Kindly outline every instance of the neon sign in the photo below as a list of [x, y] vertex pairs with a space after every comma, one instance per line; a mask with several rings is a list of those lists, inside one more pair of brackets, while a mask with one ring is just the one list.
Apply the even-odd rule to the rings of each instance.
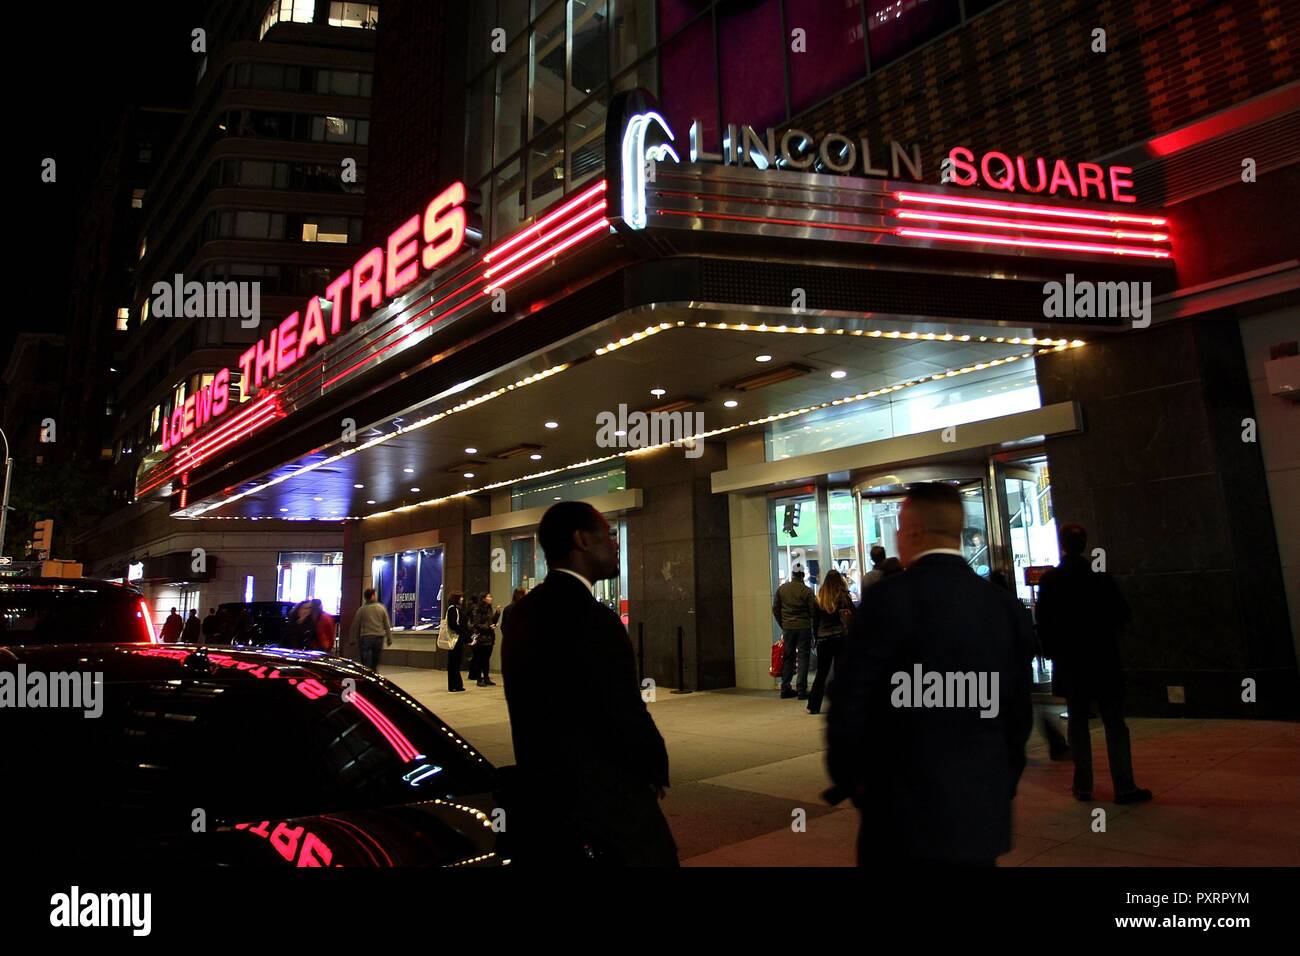
[[[344, 314], [348, 316], [347, 328], [363, 319], [363, 313], [397, 297], [401, 292], [460, 252], [471, 234], [465, 204], [469, 194], [463, 182], [456, 182], [431, 199], [422, 214], [415, 215], [395, 228], [384, 245], [371, 248], [327, 286], [324, 296], [312, 296], [302, 310], [292, 312], [240, 356], [238, 363], [245, 389], [261, 389], [290, 370], [306, 356], [345, 332]], [[185, 400], [162, 424], [162, 450], [170, 450], [229, 409], [230, 368], [218, 370], [213, 382]]]
[[[1084, 162], [1072, 164], [1060, 159], [1014, 157], [996, 150], [984, 152], [978, 159], [971, 149], [959, 146], [951, 149], [948, 155], [950, 170], [946, 183], [964, 187], [980, 185], [993, 190], [1068, 195], [1073, 198], [1134, 204], [1137, 198], [1128, 191], [1133, 187], [1131, 166], [1106, 166]], [[1096, 192], [1090, 196], [1090, 188]]]

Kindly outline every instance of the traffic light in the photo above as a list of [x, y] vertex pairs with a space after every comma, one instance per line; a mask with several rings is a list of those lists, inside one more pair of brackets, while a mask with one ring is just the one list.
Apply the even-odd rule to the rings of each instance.
[[787, 505], [784, 513], [783, 532], [789, 537], [796, 537], [800, 518], [801, 502], [796, 500], [792, 505]]
[[32, 544], [32, 550], [37, 553], [43, 553], [47, 555], [50, 551], [51, 547], [53, 519], [44, 519], [35, 523]]

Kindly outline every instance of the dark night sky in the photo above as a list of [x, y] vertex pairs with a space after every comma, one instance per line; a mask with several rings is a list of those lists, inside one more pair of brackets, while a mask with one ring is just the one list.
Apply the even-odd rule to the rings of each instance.
[[[27, 55], [9, 62], [10, 85], [21, 122], [14, 130], [20, 168], [11, 172], [20, 220], [10, 233], [21, 238], [10, 262], [40, 293], [12, 309], [0, 327], [0, 367], [7, 360], [16, 331], [64, 331], [67, 320], [67, 293], [77, 219], [120, 113], [131, 104], [189, 106], [198, 56], [190, 50], [192, 28], [201, 25], [201, 3], [154, 1], [128, 4], [46, 5], [25, 21], [32, 29], [9, 34], [9, 45], [22, 44]], [[57, 183], [40, 182], [41, 161], [49, 155], [57, 160]]]

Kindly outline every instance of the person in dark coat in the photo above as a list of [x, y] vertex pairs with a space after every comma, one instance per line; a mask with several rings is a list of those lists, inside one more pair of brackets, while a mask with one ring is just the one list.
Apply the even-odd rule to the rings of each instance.
[[495, 686], [495, 682], [491, 680], [489, 671], [490, 661], [495, 642], [495, 627], [499, 618], [499, 611], [493, 607], [491, 592], [482, 595], [480, 599], [473, 604], [468, 613], [469, 623], [473, 634], [470, 644], [471, 657], [469, 667], [469, 678], [476, 680], [476, 686]]
[[161, 632], [161, 643], [173, 643], [178, 641], [184, 628], [184, 620], [177, 612], [177, 608], [173, 607], [164, 622]]
[[989, 866], [1011, 847], [1011, 805], [1025, 762], [1025, 744], [1032, 725], [1032, 631], [1014, 597], [977, 576], [960, 552], [963, 511], [959, 493], [950, 486], [936, 483], [911, 486], [901, 507], [898, 546], [905, 571], [886, 577], [868, 589], [853, 619], [830, 695], [827, 759], [833, 785], [829, 797], [849, 796], [863, 814], [858, 843], [858, 865], [892, 866], [901, 862]]
[[202, 635], [205, 640], [211, 640], [217, 637], [219, 630], [220, 621], [215, 608], [210, 608], [208, 613], [202, 622]]
[[1144, 802], [1152, 798], [1151, 791], [1138, 787], [1134, 781], [1129, 733], [1123, 718], [1123, 674], [1118, 635], [1129, 617], [1129, 608], [1111, 575], [1093, 571], [1085, 555], [1087, 531], [1079, 524], [1066, 524], [1058, 531], [1062, 554], [1061, 564], [1043, 574], [1038, 590], [1037, 621], [1045, 655], [1054, 661], [1053, 683], [1067, 698], [1069, 743], [1075, 766], [1073, 792], [1078, 800], [1091, 800], [1093, 781], [1089, 720], [1092, 701], [1097, 703], [1105, 731], [1107, 750], [1116, 804]]
[[455, 647], [448, 652], [448, 692], [464, 692], [465, 688], [461, 671], [463, 656], [468, 643], [469, 627], [467, 616], [463, 606], [464, 594], [458, 591], [450, 594], [446, 613], [448, 630], [456, 639]]
[[201, 643], [201, 622], [197, 615], [197, 609], [191, 608], [188, 616], [184, 623], [180, 638], [180, 642], [186, 644], [196, 644]]
[[[618, 615], [593, 597], [593, 582], [618, 576], [619, 546], [607, 521], [589, 504], [563, 501], [547, 509], [537, 532], [550, 570], [545, 580], [516, 604], [503, 628], [502, 672], [519, 777], [520, 801], [510, 820], [523, 857], [544, 866], [591, 861], [615, 865], [677, 866], [677, 849], [659, 804], [669, 783], [668, 751], [641, 696], [631, 642]], [[556, 685], [557, 662], [563, 661], [565, 687]]]

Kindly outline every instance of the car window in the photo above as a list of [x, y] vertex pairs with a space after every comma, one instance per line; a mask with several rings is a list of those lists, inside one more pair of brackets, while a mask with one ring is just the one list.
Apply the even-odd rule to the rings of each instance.
[[0, 645], [69, 643], [140, 642], [147, 640], [145, 626], [140, 617], [139, 599], [134, 596], [71, 588], [7, 588], [0, 591]]
[[[489, 792], [492, 788], [491, 765], [425, 710], [404, 702], [380, 684], [359, 683], [355, 696], [345, 703], [340, 679], [325, 684], [301, 671], [240, 661], [256, 679], [219, 673], [197, 679], [107, 683], [104, 716], [91, 721], [47, 710], [20, 712], [27, 741], [42, 741], [26, 753], [37, 762], [53, 760], [59, 765], [44, 768], [55, 788], [65, 788], [69, 767], [76, 767], [78, 814], [91, 805], [121, 824], [168, 832], [187, 825], [196, 808], [211, 822], [297, 816]], [[215, 653], [212, 659], [235, 661]]]

